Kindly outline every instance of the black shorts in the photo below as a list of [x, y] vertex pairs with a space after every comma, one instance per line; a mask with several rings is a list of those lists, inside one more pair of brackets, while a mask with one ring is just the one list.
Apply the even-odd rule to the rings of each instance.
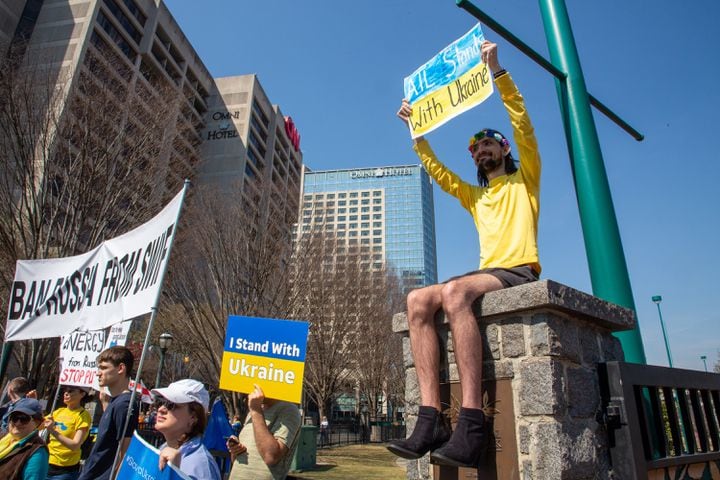
[[479, 274], [486, 274], [491, 275], [500, 280], [504, 288], [507, 288], [539, 280], [539, 274], [531, 267], [527, 265], [509, 268], [490, 268], [477, 270], [469, 272], [463, 275], [453, 277], [442, 283], [446, 283], [453, 280], [464, 277]]

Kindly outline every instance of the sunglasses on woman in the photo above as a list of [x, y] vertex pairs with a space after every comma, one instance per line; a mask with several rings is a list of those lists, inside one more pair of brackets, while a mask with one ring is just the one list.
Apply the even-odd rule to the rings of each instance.
[[175, 409], [175, 408], [179, 405], [164, 398], [162, 398], [158, 397], [154, 402], [153, 405], [157, 408], [164, 407], [169, 411], [171, 411]]
[[26, 424], [30, 421], [32, 417], [29, 417], [31, 416], [24, 414], [20, 413], [18, 414], [14, 414], [9, 417], [9, 422], [13, 423], [22, 424]]

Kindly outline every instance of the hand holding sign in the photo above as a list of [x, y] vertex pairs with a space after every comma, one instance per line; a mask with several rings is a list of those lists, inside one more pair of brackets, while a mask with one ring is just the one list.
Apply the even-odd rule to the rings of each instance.
[[181, 455], [180, 451], [181, 450], [167, 446], [159, 452], [159, 458], [158, 467], [161, 472], [168, 463], [180, 468], [181, 460]]
[[[404, 79], [404, 87], [405, 97], [412, 108], [409, 112], [403, 110], [403, 115], [407, 115], [412, 137], [416, 138], [437, 128], [456, 116], [479, 104], [492, 94], [493, 86], [488, 68], [498, 67], [496, 51], [486, 46], [486, 54], [482, 56], [481, 47], [485, 41], [479, 23], [465, 35], [448, 46], [412, 74]], [[488, 65], [481, 62], [481, 55], [483, 60], [492, 63]]]
[[263, 404], [265, 397], [263, 390], [255, 383], [254, 390], [248, 395], [248, 407], [250, 411], [258, 412], [262, 412]]
[[[308, 330], [308, 323], [304, 322], [250, 317], [229, 316], [219, 384], [220, 388], [259, 396], [299, 403], [301, 398]], [[256, 394], [260, 384], [262, 388]]]
[[491, 71], [491, 72], [496, 73], [502, 69], [500, 65], [498, 60], [497, 49], [497, 44], [491, 42], [487, 40], [484, 40], [481, 45], [481, 55], [482, 63], [486, 64]]

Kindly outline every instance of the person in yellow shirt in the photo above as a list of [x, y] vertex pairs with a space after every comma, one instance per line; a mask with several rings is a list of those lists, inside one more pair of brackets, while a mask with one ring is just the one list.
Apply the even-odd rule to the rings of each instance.
[[[519, 168], [512, 157], [510, 144], [503, 134], [493, 129], [482, 129], [470, 139], [469, 150], [477, 172], [478, 185], [467, 183], [438, 160], [426, 139], [416, 138], [414, 148], [428, 173], [444, 191], [455, 197], [473, 217], [480, 243], [480, 269], [451, 279], [444, 283], [413, 290], [407, 296], [407, 317], [412, 351], [419, 383], [421, 400], [415, 428], [409, 438], [391, 443], [387, 449], [399, 456], [412, 459], [421, 457], [431, 450], [431, 460], [438, 464], [459, 467], [476, 467], [481, 461], [487, 447], [488, 434], [482, 409], [481, 378], [483, 360], [481, 334], [472, 310], [472, 303], [484, 293], [538, 280], [540, 271], [537, 244], [541, 163], [534, 131], [522, 97], [509, 74], [499, 64], [496, 44], [486, 41], [481, 46], [481, 58], [493, 74], [493, 79], [510, 118], [520, 159]], [[440, 308], [444, 311], [452, 332], [454, 351], [462, 388], [462, 401], [457, 425], [452, 433], [442, 413], [439, 389], [439, 367], [440, 353], [434, 317]], [[404, 99], [397, 116], [407, 124], [412, 108]]]
[[46, 418], [44, 426], [48, 431], [49, 467], [47, 479], [58, 480], [74, 480], [78, 478], [80, 471], [81, 445], [87, 438], [92, 421], [90, 415], [83, 406], [83, 402], [88, 393], [84, 388], [75, 386], [67, 386], [64, 390], [63, 397], [64, 407], [56, 409], [51, 416]]

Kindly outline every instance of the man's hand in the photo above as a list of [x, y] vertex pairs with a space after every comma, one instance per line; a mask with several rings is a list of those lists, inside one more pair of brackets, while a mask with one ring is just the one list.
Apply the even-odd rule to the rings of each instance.
[[[396, 114], [399, 119], [409, 128], [409, 119], [412, 112], [412, 107], [407, 99], [403, 99], [400, 108]], [[414, 138], [415, 143], [420, 141], [424, 138], [421, 136]]]
[[491, 71], [491, 72], [495, 73], [503, 69], [498, 62], [497, 48], [497, 44], [491, 42], [487, 40], [484, 40], [481, 46], [481, 56], [482, 62], [486, 64]]
[[161, 471], [164, 469], [167, 463], [171, 463], [177, 467], [180, 467], [181, 457], [180, 450], [167, 446], [161, 450], [159, 454], [159, 462], [158, 466]]
[[407, 127], [409, 119], [412, 112], [412, 107], [407, 99], [403, 99], [401, 106], [396, 115]]
[[247, 451], [247, 447], [241, 443], [239, 441], [237, 437], [233, 435], [227, 438], [226, 445], [231, 456], [231, 461], [234, 462], [235, 458], [240, 455]]
[[26, 395], [26, 398], [37, 399], [37, 390], [33, 389], [34, 390], [30, 390]]
[[251, 412], [262, 413], [263, 409], [263, 404], [265, 397], [263, 391], [259, 385], [255, 384], [254, 389], [248, 396], [248, 407]]

